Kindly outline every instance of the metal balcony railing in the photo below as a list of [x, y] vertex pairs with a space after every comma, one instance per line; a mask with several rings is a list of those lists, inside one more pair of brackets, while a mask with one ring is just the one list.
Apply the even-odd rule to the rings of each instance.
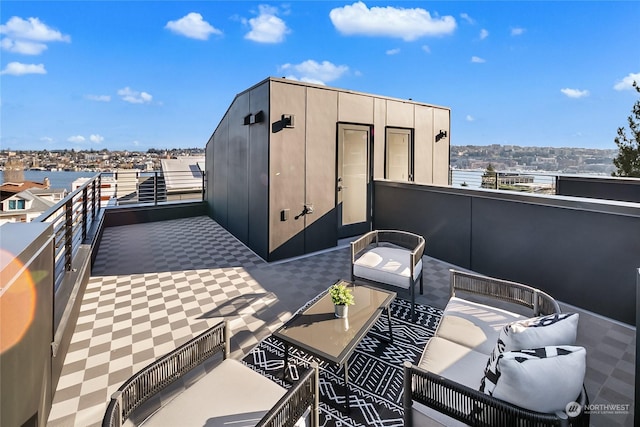
[[129, 170], [110, 173], [103, 173], [103, 179], [111, 184], [110, 195], [114, 197], [116, 205], [135, 204], [157, 204], [167, 202], [190, 200], [204, 200], [205, 178], [204, 172], [198, 169], [189, 171], [146, 171]]
[[525, 172], [514, 172], [494, 171], [490, 172], [478, 170], [471, 170], [451, 169], [449, 173], [449, 185], [454, 187], [473, 188], [483, 188], [501, 190], [526, 192], [544, 194], [556, 194], [558, 175], [556, 174], [524, 171]]
[[54, 282], [56, 292], [60, 286], [66, 273], [72, 270], [72, 261], [81, 245], [87, 238], [87, 234], [102, 209], [101, 203], [102, 179], [101, 174], [97, 174], [76, 190], [69, 194], [62, 200], [40, 216], [36, 221], [43, 222], [49, 222], [53, 224], [54, 244]]
[[155, 205], [175, 201], [204, 201], [205, 189], [204, 173], [199, 170], [191, 172], [164, 172], [160, 171], [146, 172], [134, 171], [98, 173], [39, 217], [35, 221], [52, 223], [54, 236], [54, 276], [55, 290], [57, 291], [62, 283], [66, 273], [72, 270], [72, 262], [80, 246], [87, 240], [88, 234], [104, 207], [109, 206], [140, 204], [151, 204]]

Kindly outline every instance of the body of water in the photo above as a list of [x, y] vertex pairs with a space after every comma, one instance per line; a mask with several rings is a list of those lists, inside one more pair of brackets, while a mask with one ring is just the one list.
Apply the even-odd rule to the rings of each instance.
[[[49, 178], [51, 184], [51, 188], [55, 189], [60, 188], [65, 188], [70, 192], [72, 188], [72, 183], [77, 179], [83, 177], [93, 177], [98, 173], [85, 171], [80, 172], [72, 171], [24, 171], [24, 179], [27, 181], [43, 182], [45, 178]], [[0, 170], [0, 186], [4, 181], [4, 172]]]

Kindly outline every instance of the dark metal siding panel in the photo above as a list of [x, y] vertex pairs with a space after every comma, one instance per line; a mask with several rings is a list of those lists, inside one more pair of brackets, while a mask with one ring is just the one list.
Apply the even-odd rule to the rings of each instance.
[[584, 210], [566, 209], [533, 204], [476, 197], [473, 201], [472, 269], [486, 274], [526, 283], [547, 291], [557, 299], [628, 323], [633, 323], [634, 303], [628, 296], [633, 291], [634, 269], [640, 258], [640, 232], [632, 232], [640, 229], [640, 216], [636, 218]]
[[213, 182], [214, 178], [214, 160], [213, 162], [214, 154], [214, 136], [212, 135], [206, 145], [205, 150], [205, 166], [206, 170], [205, 175], [205, 200], [207, 204], [208, 208], [208, 214], [213, 217], [214, 188]]
[[556, 193], [560, 195], [582, 197], [633, 202], [640, 203], [640, 179], [615, 179], [583, 177], [558, 176], [557, 187]]
[[248, 243], [248, 213], [249, 209], [248, 196], [248, 173], [249, 169], [248, 154], [249, 125], [244, 125], [244, 117], [249, 114], [249, 93], [244, 93], [236, 98], [227, 114], [228, 120], [229, 137], [228, 154], [227, 187], [228, 213], [227, 229], [242, 242]]
[[213, 140], [213, 190], [211, 211], [213, 219], [223, 227], [227, 227], [227, 191], [228, 155], [228, 119], [226, 116], [214, 133]]
[[305, 216], [305, 252], [308, 253], [336, 246], [338, 238], [337, 233], [337, 220], [335, 203], [336, 183], [336, 131], [337, 109], [337, 92], [313, 88], [308, 88], [307, 92], [306, 169], [306, 202], [313, 204], [313, 213]]
[[265, 118], [263, 122], [249, 126], [249, 178], [248, 183], [249, 207], [249, 235], [248, 246], [257, 254], [265, 259], [268, 259], [269, 201], [269, 169], [269, 135], [270, 131], [269, 96], [269, 86], [268, 82], [253, 89], [250, 93], [250, 110], [252, 114], [263, 111]]
[[[269, 261], [300, 255], [304, 253], [304, 219], [294, 219], [303, 210], [305, 191], [305, 128], [306, 124], [305, 109], [305, 87], [272, 81], [270, 91], [271, 108], [270, 123], [271, 129], [270, 140], [269, 211]], [[295, 114], [295, 128], [283, 128], [279, 125], [282, 114]], [[283, 209], [289, 209], [289, 218], [285, 221], [281, 221], [280, 214]]]
[[374, 229], [397, 229], [415, 232], [425, 237], [426, 241], [425, 253], [429, 255], [446, 261], [462, 267], [469, 267], [471, 263], [470, 255], [471, 251], [471, 199], [464, 196], [457, 196], [424, 190], [429, 187], [414, 186], [410, 184], [399, 184], [376, 181], [374, 185]]

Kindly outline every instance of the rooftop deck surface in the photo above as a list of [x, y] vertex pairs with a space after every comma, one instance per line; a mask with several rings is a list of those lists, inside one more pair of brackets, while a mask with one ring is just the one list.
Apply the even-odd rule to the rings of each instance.
[[[141, 368], [217, 323], [222, 318], [229, 320], [232, 332], [231, 356], [240, 359], [284, 322], [300, 307], [339, 279], [350, 275], [349, 250], [346, 246], [282, 262], [266, 263], [210, 218], [204, 216], [166, 221], [106, 228], [86, 291], [49, 418], [48, 426], [99, 426], [110, 396], [120, 385]], [[564, 311], [580, 311], [580, 317], [577, 344], [587, 348], [587, 371], [585, 384], [592, 404], [629, 405], [629, 412], [592, 414], [591, 421], [594, 426], [633, 425], [633, 403], [635, 372], [635, 328], [560, 303]], [[426, 256], [423, 260], [425, 291], [416, 302], [444, 309], [449, 297], [449, 269], [457, 266]], [[206, 366], [192, 378], [206, 373]]]

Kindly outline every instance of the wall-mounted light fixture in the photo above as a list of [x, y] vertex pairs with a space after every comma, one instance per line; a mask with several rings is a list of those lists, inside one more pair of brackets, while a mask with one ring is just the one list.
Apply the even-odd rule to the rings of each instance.
[[281, 117], [283, 127], [286, 128], [294, 128], [295, 126], [295, 115], [291, 114], [282, 114], [282, 119]]
[[437, 142], [441, 140], [442, 139], [447, 137], [447, 131], [445, 130], [440, 130], [438, 134], [435, 137], [435, 141]]
[[244, 117], [243, 124], [246, 125], [251, 125], [257, 123], [263, 122], [265, 118], [264, 116], [264, 112], [262, 110], [254, 114], [250, 114]]

